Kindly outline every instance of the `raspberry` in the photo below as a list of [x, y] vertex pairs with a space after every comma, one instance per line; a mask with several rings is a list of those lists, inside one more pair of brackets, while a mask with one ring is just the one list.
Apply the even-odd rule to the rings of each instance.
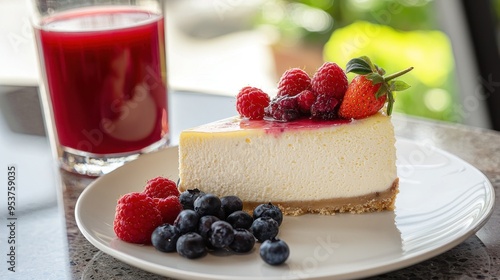
[[266, 115], [280, 121], [288, 122], [299, 118], [300, 116], [297, 99], [295, 96], [282, 96], [274, 99], [266, 109]]
[[284, 72], [278, 84], [278, 96], [294, 96], [298, 94], [304, 90], [309, 89], [311, 85], [311, 80], [308, 74], [304, 70], [297, 68], [293, 68]]
[[265, 113], [264, 109], [269, 105], [270, 99], [268, 95], [260, 89], [253, 87], [248, 86], [243, 88], [242, 88], [236, 97], [236, 107], [238, 112], [241, 116], [246, 117], [250, 119], [255, 120], [263, 119]]
[[162, 223], [174, 224], [173, 223], [177, 216], [182, 210], [183, 208], [178, 197], [173, 195], [166, 198], [155, 198], [153, 199], [162, 217]]
[[148, 180], [143, 192], [148, 196], [154, 198], [166, 198], [173, 195], [178, 197], [180, 194], [178, 190], [175, 182], [163, 177], [159, 176], [152, 179]]
[[339, 100], [342, 99], [347, 89], [348, 81], [345, 73], [337, 64], [329, 62], [325, 62], [317, 71], [314, 75], [312, 79], [311, 84], [312, 90], [318, 94], [329, 95]]
[[312, 104], [315, 102], [316, 98], [316, 94], [310, 90], [305, 90], [300, 93], [297, 96], [298, 107], [301, 112], [304, 113], [309, 114], [311, 109]]
[[312, 104], [311, 109], [311, 115], [313, 118], [320, 119], [335, 119], [337, 116], [337, 112], [336, 108], [339, 103], [337, 99], [332, 97], [328, 95], [321, 94], [317, 96], [316, 101]]
[[119, 199], [116, 207], [115, 218], [113, 224], [114, 231], [118, 238], [126, 242], [142, 244], [149, 244], [151, 241], [151, 235], [155, 228], [162, 223], [162, 218], [160, 212], [157, 208], [153, 198], [147, 196], [146, 194], [134, 192], [126, 194]]

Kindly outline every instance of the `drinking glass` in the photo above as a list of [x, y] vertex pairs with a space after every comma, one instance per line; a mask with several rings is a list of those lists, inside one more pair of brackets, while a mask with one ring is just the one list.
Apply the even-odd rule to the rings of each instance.
[[33, 23], [41, 70], [40, 92], [46, 127], [54, 154], [62, 168], [72, 172], [94, 176], [105, 174], [144, 153], [157, 150], [168, 145], [169, 141], [164, 13], [164, 0], [31, 0], [33, 7]]

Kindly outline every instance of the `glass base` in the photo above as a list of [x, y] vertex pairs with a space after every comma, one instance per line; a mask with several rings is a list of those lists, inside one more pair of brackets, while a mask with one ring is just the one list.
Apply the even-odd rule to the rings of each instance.
[[142, 154], [157, 151], [169, 145], [168, 136], [149, 146], [138, 151], [116, 154], [94, 154], [80, 151], [65, 147], [61, 147], [62, 150], [59, 159], [59, 164], [62, 169], [75, 173], [95, 177], [106, 174], [127, 163], [136, 159]]

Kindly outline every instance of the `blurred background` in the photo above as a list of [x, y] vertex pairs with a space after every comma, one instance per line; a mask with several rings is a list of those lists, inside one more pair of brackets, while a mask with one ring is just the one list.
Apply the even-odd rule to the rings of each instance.
[[[500, 130], [499, 99], [496, 90], [500, 85], [500, 61], [497, 41], [500, 10], [500, 0], [487, 1], [421, 0], [235, 0], [167, 0], [167, 34], [169, 83], [172, 89], [234, 96], [242, 86], [250, 85], [262, 88], [271, 95], [275, 95], [277, 81], [285, 70], [292, 67], [302, 68], [312, 75], [324, 61], [333, 61], [343, 67], [350, 58], [366, 55], [389, 73], [413, 66], [414, 70], [402, 78], [413, 87], [396, 96], [395, 112], [425, 118]], [[25, 1], [11, 0], [0, 0], [0, 85], [9, 86], [36, 85], [38, 77], [35, 50]]]

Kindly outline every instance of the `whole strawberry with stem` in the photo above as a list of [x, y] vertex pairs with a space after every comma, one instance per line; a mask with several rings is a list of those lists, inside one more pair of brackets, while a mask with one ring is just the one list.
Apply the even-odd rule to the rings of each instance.
[[346, 66], [346, 73], [352, 72], [357, 74], [349, 85], [345, 94], [338, 113], [340, 117], [348, 119], [361, 119], [375, 114], [387, 103], [387, 115], [391, 115], [394, 102], [395, 102], [393, 92], [406, 90], [410, 87], [407, 83], [394, 79], [407, 73], [413, 69], [413, 67], [408, 68], [390, 75], [385, 76], [385, 70], [372, 63], [368, 57], [363, 56], [349, 61]]

